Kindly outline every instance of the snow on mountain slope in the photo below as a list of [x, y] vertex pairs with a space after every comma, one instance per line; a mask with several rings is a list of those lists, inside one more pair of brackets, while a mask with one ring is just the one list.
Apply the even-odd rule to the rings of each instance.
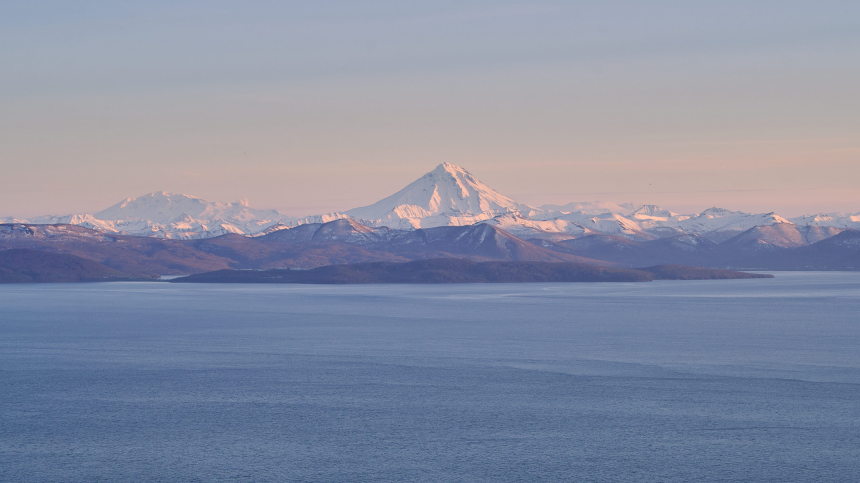
[[605, 234], [622, 236], [630, 238], [650, 238], [638, 223], [621, 215], [613, 213], [606, 213], [598, 215], [586, 215], [579, 213], [566, 214], [557, 218], [563, 220], [572, 221], [591, 231]]
[[139, 220], [125, 220], [122, 222], [117, 222], [101, 220], [96, 218], [90, 214], [84, 214], [82, 215], [44, 216], [38, 217], [27, 221], [27, 223], [42, 224], [69, 224], [97, 230], [108, 233], [113, 233], [117, 234], [123, 232], [123, 228], [127, 229], [128, 233], [145, 231], [146, 223]]
[[776, 248], [791, 248], [809, 245], [802, 233], [792, 223], [780, 223], [775, 225], [763, 226], [756, 226], [724, 242], [724, 246], [736, 247], [741, 246], [758, 250]]
[[679, 220], [689, 218], [689, 215], [679, 215], [668, 210], [663, 209], [655, 205], [644, 205], [631, 213], [630, 212], [629, 217], [636, 220], [643, 220], [668, 221], [671, 219], [675, 219]]
[[776, 224], [753, 227], [724, 242], [724, 246], [736, 248], [741, 247], [759, 250], [777, 248], [794, 248], [808, 245], [837, 234], [844, 230], [833, 227], [799, 226], [790, 223], [776, 223]]
[[95, 214], [82, 214], [58, 216], [42, 216], [27, 220], [11, 218], [0, 219], [0, 223], [29, 223], [42, 225], [61, 224], [70, 224], [98, 230], [107, 233], [175, 239], [189, 239], [210, 238], [230, 233], [253, 236], [257, 236], [302, 224], [313, 223], [323, 223], [350, 217], [341, 213], [311, 216], [301, 219], [285, 215], [275, 210], [262, 210], [250, 208], [246, 202], [225, 203], [221, 202], [211, 202], [189, 195], [162, 192], [151, 193], [135, 198], [129, 198]]
[[561, 214], [579, 212], [586, 214], [596, 215], [606, 213], [611, 213], [623, 215], [628, 215], [639, 206], [629, 203], [616, 204], [611, 202], [592, 201], [594, 202], [574, 202], [563, 205], [559, 205], [549, 204], [540, 206], [538, 209], [548, 214], [555, 213]]
[[[524, 239], [538, 239], [555, 242], [597, 234], [611, 235], [633, 240], [652, 240], [697, 233], [715, 242], [722, 242], [754, 227], [795, 223], [806, 243], [827, 238], [847, 228], [860, 230], [860, 213], [850, 214], [836, 213], [809, 215], [788, 220], [773, 213], [755, 214], [712, 208], [698, 214], [680, 214], [652, 205], [619, 204], [596, 201], [543, 206], [537, 209], [518, 202], [492, 189], [459, 166], [444, 163], [396, 193], [371, 205], [346, 211], [296, 218], [284, 215], [274, 210], [254, 210], [245, 202], [228, 203], [210, 202], [192, 196], [159, 192], [125, 200], [97, 213], [60, 216], [44, 216], [29, 220], [2, 218], [0, 223], [71, 224], [111, 233], [182, 239], [208, 238], [231, 233], [252, 236], [260, 236], [305, 224], [322, 224], [345, 219], [371, 226], [405, 230], [446, 226], [470, 226], [481, 223], [498, 228]], [[777, 243], [796, 243], [786, 239]], [[795, 235], [790, 233], [785, 235], [793, 240]]]
[[499, 193], [481, 182], [463, 168], [447, 163], [442, 163], [433, 170], [394, 194], [371, 205], [346, 211], [345, 214], [374, 226], [386, 226], [398, 229], [410, 229], [440, 226], [460, 226], [471, 225], [498, 215], [513, 212], [530, 212], [534, 209]]
[[573, 212], [564, 214], [548, 213], [542, 213], [534, 215], [533, 218], [546, 222], [567, 222], [580, 226], [588, 233], [597, 233], [620, 236], [633, 239], [649, 239], [654, 237], [647, 234], [637, 222], [619, 214], [613, 213], [604, 213], [595, 215], [583, 212]]
[[807, 243], [812, 244], [839, 234], [846, 230], [845, 228], [839, 228], [831, 226], [823, 227], [825, 226], [805, 225], [807, 226], [800, 225], [798, 227], [804, 235]]
[[[756, 214], [731, 211], [719, 208], [712, 208], [696, 215], [681, 215], [653, 205], [645, 205], [624, 215], [607, 212], [595, 215], [583, 211], [559, 214], [555, 212], [542, 212], [531, 217], [544, 223], [570, 222], [580, 227], [587, 233], [596, 233], [619, 236], [631, 239], [642, 240], [689, 234], [702, 234], [717, 233], [721, 234], [721, 241], [756, 226], [764, 226], [790, 222], [774, 213]], [[521, 228], [508, 225], [503, 228], [515, 234], [529, 227], [525, 222], [520, 222]], [[551, 224], [544, 231], [555, 232]]]
[[93, 215], [96, 219], [105, 220], [124, 220], [131, 219], [148, 220], [158, 224], [191, 222], [195, 220], [222, 220], [237, 224], [266, 220], [295, 220], [274, 210], [259, 210], [250, 208], [245, 201], [233, 203], [209, 202], [199, 198], [182, 194], [173, 194], [165, 192], [153, 192], [134, 199], [129, 198], [115, 205]]
[[827, 227], [844, 228], [860, 230], [860, 212], [852, 214], [840, 213], [822, 213], [811, 215], [806, 215], [790, 219], [788, 220], [797, 225]]
[[581, 237], [593, 232], [574, 222], [560, 219], [542, 220], [537, 220], [514, 213], [507, 213], [482, 222], [494, 226], [523, 239], [541, 239], [555, 241]]
[[112, 240], [111, 236], [104, 233], [77, 226], [65, 224], [61, 225], [45, 224], [17, 224], [6, 224], [0, 225], [0, 241], [6, 241], [18, 239], [48, 240], [55, 239], [82, 239], [89, 240], [108, 241]]
[[108, 233], [181, 239], [208, 238], [229, 233], [244, 234], [257, 234], [276, 224], [296, 224], [296, 219], [282, 214], [274, 210], [258, 210], [250, 208], [245, 202], [230, 203], [210, 202], [189, 195], [154, 192], [133, 199], [129, 198], [95, 214], [38, 217], [29, 222], [39, 224], [71, 224], [99, 230]]
[[21, 219], [10, 216], [8, 217], [0, 217], [0, 224], [19, 224], [24, 223], [24, 224], [28, 223], [28, 219]]
[[791, 223], [786, 219], [773, 213], [755, 214], [728, 210], [720, 208], [710, 208], [697, 215], [679, 221], [675, 226], [688, 233], [706, 234], [712, 232], [741, 232], [757, 226], [773, 225], [779, 223]]

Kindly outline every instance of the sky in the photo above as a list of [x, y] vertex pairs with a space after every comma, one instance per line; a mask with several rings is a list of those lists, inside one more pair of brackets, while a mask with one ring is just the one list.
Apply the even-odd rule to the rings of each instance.
[[0, 7], [0, 216], [94, 213], [129, 197], [165, 190], [222, 202], [249, 199], [251, 206], [302, 215], [348, 210], [386, 197], [445, 161], [463, 166], [488, 185], [518, 201], [534, 205], [598, 200], [655, 204], [688, 214], [713, 206], [791, 216], [819, 212], [860, 212], [860, 1], [734, 1], [569, 1], [443, 0], [123, 2], [5, 0]]

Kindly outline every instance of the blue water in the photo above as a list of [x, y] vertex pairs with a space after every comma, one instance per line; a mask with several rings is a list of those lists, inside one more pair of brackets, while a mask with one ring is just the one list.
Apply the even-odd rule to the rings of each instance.
[[618, 284], [379, 285], [361, 286], [184, 285], [153, 283], [0, 286], [0, 481], [583, 481], [688, 482], [693, 481], [860, 482], [860, 273], [779, 273], [776, 279]]

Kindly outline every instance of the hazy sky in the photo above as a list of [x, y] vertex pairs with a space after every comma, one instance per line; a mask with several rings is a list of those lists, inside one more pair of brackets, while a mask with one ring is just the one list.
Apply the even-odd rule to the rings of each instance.
[[503, 1], [285, 1], [117, 2], [4, 0], [0, 12], [0, 216], [96, 212], [123, 199], [158, 190], [186, 193], [221, 202], [249, 198], [252, 206], [306, 214], [348, 209], [378, 201], [443, 162], [459, 164], [504, 194], [529, 204], [598, 200], [654, 203], [679, 211], [697, 211], [714, 205], [748, 211], [775, 211], [788, 216], [817, 211], [860, 211], [860, 1], [845, 1]]

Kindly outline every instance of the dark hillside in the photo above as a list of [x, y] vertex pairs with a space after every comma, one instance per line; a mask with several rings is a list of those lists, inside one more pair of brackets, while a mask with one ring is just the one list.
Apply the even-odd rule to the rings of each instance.
[[399, 263], [380, 262], [325, 266], [310, 270], [269, 270], [263, 271], [241, 270], [223, 270], [194, 275], [172, 280], [175, 283], [287, 283], [332, 284], [401, 283], [519, 283], [542, 282], [640, 282], [658, 279], [686, 279], [763, 278], [767, 276], [692, 267], [666, 266], [638, 270], [609, 268], [573, 263], [505, 261], [479, 262], [461, 259], [432, 259]]
[[757, 257], [747, 256], [742, 262], [737, 264], [749, 267], [765, 267], [769, 269], [796, 270], [860, 270], [860, 231], [854, 230], [845, 230], [838, 234], [807, 246], [782, 250], [773, 250]]
[[702, 268], [678, 265], [660, 265], [638, 269], [651, 273], [658, 280], [702, 280], [735, 279], [770, 278], [774, 278], [774, 276], [769, 274], [756, 274], [729, 270]]
[[512, 283], [535, 282], [625, 282], [648, 281], [652, 279], [651, 274], [635, 270], [606, 268], [573, 263], [499, 261], [495, 262], [479, 262], [462, 259], [430, 259], [401, 263], [379, 262], [324, 266], [309, 270], [272, 270], [262, 271], [240, 270], [223, 270], [194, 275], [172, 280], [177, 283], [293, 283], [326, 284], [404, 283]]
[[0, 224], [0, 249], [27, 249], [71, 255], [97, 262], [124, 273], [145, 276], [194, 273], [231, 267], [231, 260], [198, 250], [181, 240], [169, 240], [135, 236], [111, 235], [83, 227], [67, 225]]
[[13, 249], [0, 251], [0, 283], [35, 283], [72, 282], [82, 282], [120, 280], [127, 280], [131, 277], [96, 262], [72, 255], [55, 253], [26, 249]]

